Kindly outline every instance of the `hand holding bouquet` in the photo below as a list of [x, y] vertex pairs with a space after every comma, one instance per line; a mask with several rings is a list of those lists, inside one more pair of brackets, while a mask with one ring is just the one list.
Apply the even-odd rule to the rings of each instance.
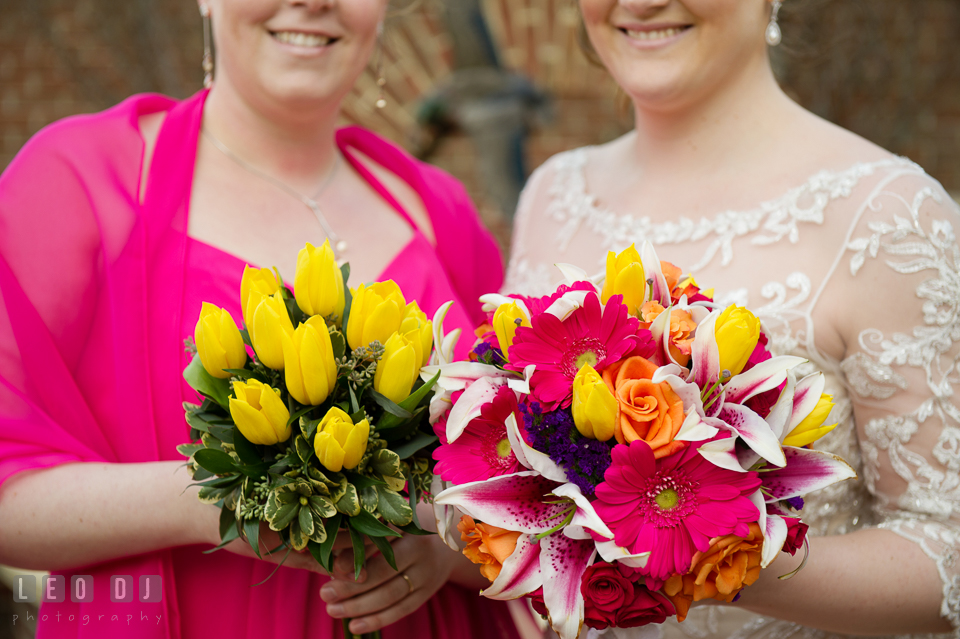
[[[200, 487], [200, 500], [221, 506], [220, 531], [222, 546], [242, 536], [259, 557], [261, 521], [278, 533], [287, 552], [307, 550], [328, 572], [332, 570], [334, 540], [341, 529], [351, 538], [357, 575], [365, 560], [365, 536], [395, 569], [390, 539], [406, 533], [425, 534], [417, 521], [415, 505], [426, 496], [432, 477], [431, 452], [437, 441], [426, 419], [433, 382], [421, 383], [418, 375], [433, 353], [433, 322], [389, 280], [347, 289], [349, 266], [338, 267], [328, 243], [319, 248], [308, 245], [298, 255], [294, 297], [274, 271], [245, 267], [240, 290], [244, 330], [239, 329], [228, 312], [205, 302], [194, 335], [196, 355], [183, 376], [204, 398], [202, 405], [184, 404], [194, 443], [179, 447]], [[449, 304], [438, 312], [441, 319]]]
[[799, 520], [804, 494], [856, 475], [841, 458], [808, 447], [836, 425], [823, 426], [832, 406], [820, 372], [798, 379], [794, 371], [803, 358], [770, 355], [759, 320], [743, 307], [721, 308], [677, 267], [660, 261], [648, 245], [641, 255], [634, 247], [608, 256], [605, 282], [600, 290], [577, 268], [561, 266], [570, 284], [541, 299], [486, 295], [492, 325], [481, 329], [470, 361], [423, 369], [424, 379], [440, 374], [431, 408], [442, 444], [434, 453], [437, 477], [452, 485], [436, 497], [442, 534], [453, 544], [452, 507], [466, 513], [457, 526], [469, 556], [492, 583], [482, 594], [499, 600], [527, 597], [563, 639], [577, 638], [584, 624], [595, 629], [634, 627], [685, 616], [692, 602], [710, 598], [731, 603], [782, 551], [794, 554], [805, 542], [806, 525]]

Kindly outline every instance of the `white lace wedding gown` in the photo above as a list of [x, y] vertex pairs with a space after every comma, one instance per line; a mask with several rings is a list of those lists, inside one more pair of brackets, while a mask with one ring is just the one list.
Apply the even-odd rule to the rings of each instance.
[[[702, 287], [716, 286], [716, 300], [747, 305], [760, 316], [771, 335], [774, 352], [799, 354], [811, 360], [805, 367], [825, 371], [836, 405], [830, 419], [842, 424], [817, 444], [840, 455], [857, 468], [859, 479], [844, 482], [810, 496], [803, 511], [814, 535], [840, 534], [869, 526], [884, 527], [916, 543], [935, 562], [943, 583], [942, 614], [960, 629], [960, 411], [953, 395], [960, 382], [960, 256], [954, 231], [960, 210], [940, 185], [913, 162], [894, 158], [816, 174], [786, 193], [747, 211], [727, 212], [694, 220], [680, 217], [661, 223], [605, 209], [589, 191], [586, 170], [591, 147], [556, 155], [533, 175], [521, 200], [504, 291], [540, 296], [552, 290], [561, 278], [553, 262], [569, 262], [600, 273], [605, 252], [649, 240], [662, 258], [694, 274]], [[695, 607], [684, 624], [665, 623], [664, 636], [789, 638], [826, 637], [826, 633], [727, 607]], [[827, 316], [840, 317], [852, 303], [877, 308], [842, 362], [830, 357], [815, 346], [816, 329]]]

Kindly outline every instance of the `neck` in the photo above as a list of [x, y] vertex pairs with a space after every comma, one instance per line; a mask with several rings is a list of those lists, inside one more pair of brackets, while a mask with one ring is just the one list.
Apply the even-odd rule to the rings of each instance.
[[208, 96], [204, 107], [203, 126], [213, 136], [246, 162], [304, 192], [315, 186], [319, 176], [326, 174], [336, 161], [335, 133], [339, 114], [339, 102], [331, 106], [303, 108], [270, 102], [254, 104], [244, 98], [227, 80], [216, 82]]
[[635, 101], [635, 123], [634, 158], [641, 170], [650, 177], [684, 174], [699, 170], [715, 172], [727, 170], [736, 173], [745, 164], [755, 162], [758, 154], [780, 137], [799, 108], [780, 89], [765, 58], [746, 67], [734, 77], [723, 82], [709, 95], [681, 108], [667, 109], [648, 108], [640, 101]]

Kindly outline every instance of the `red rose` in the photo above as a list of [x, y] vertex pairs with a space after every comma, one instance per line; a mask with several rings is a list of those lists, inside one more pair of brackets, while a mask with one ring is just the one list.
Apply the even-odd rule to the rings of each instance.
[[803, 546], [806, 535], [808, 529], [808, 525], [804, 523], [798, 518], [783, 518], [788, 526], [787, 537], [782, 550], [794, 556], [798, 549]]
[[530, 601], [532, 608], [540, 615], [545, 618], [549, 615], [544, 602], [542, 588], [540, 588], [526, 596]]
[[634, 596], [633, 601], [617, 611], [614, 625], [621, 628], [628, 628], [651, 624], [662, 624], [667, 618], [676, 614], [676, 610], [670, 600], [664, 595], [658, 592], [651, 591], [637, 584], [634, 589]]
[[588, 567], [581, 580], [581, 592], [584, 599], [585, 609], [584, 613], [586, 626], [596, 629], [603, 629], [615, 624], [617, 611], [632, 602], [634, 598], [634, 584], [621, 571], [617, 565], [602, 562], [598, 562]]

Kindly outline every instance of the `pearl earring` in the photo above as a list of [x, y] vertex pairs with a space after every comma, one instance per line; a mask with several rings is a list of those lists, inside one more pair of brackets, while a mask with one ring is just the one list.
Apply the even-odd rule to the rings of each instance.
[[782, 4], [781, 0], [774, 0], [772, 4], [771, 18], [765, 32], [765, 39], [767, 44], [772, 47], [778, 46], [781, 42], [782, 38], [782, 33], [778, 21], [778, 15]]

